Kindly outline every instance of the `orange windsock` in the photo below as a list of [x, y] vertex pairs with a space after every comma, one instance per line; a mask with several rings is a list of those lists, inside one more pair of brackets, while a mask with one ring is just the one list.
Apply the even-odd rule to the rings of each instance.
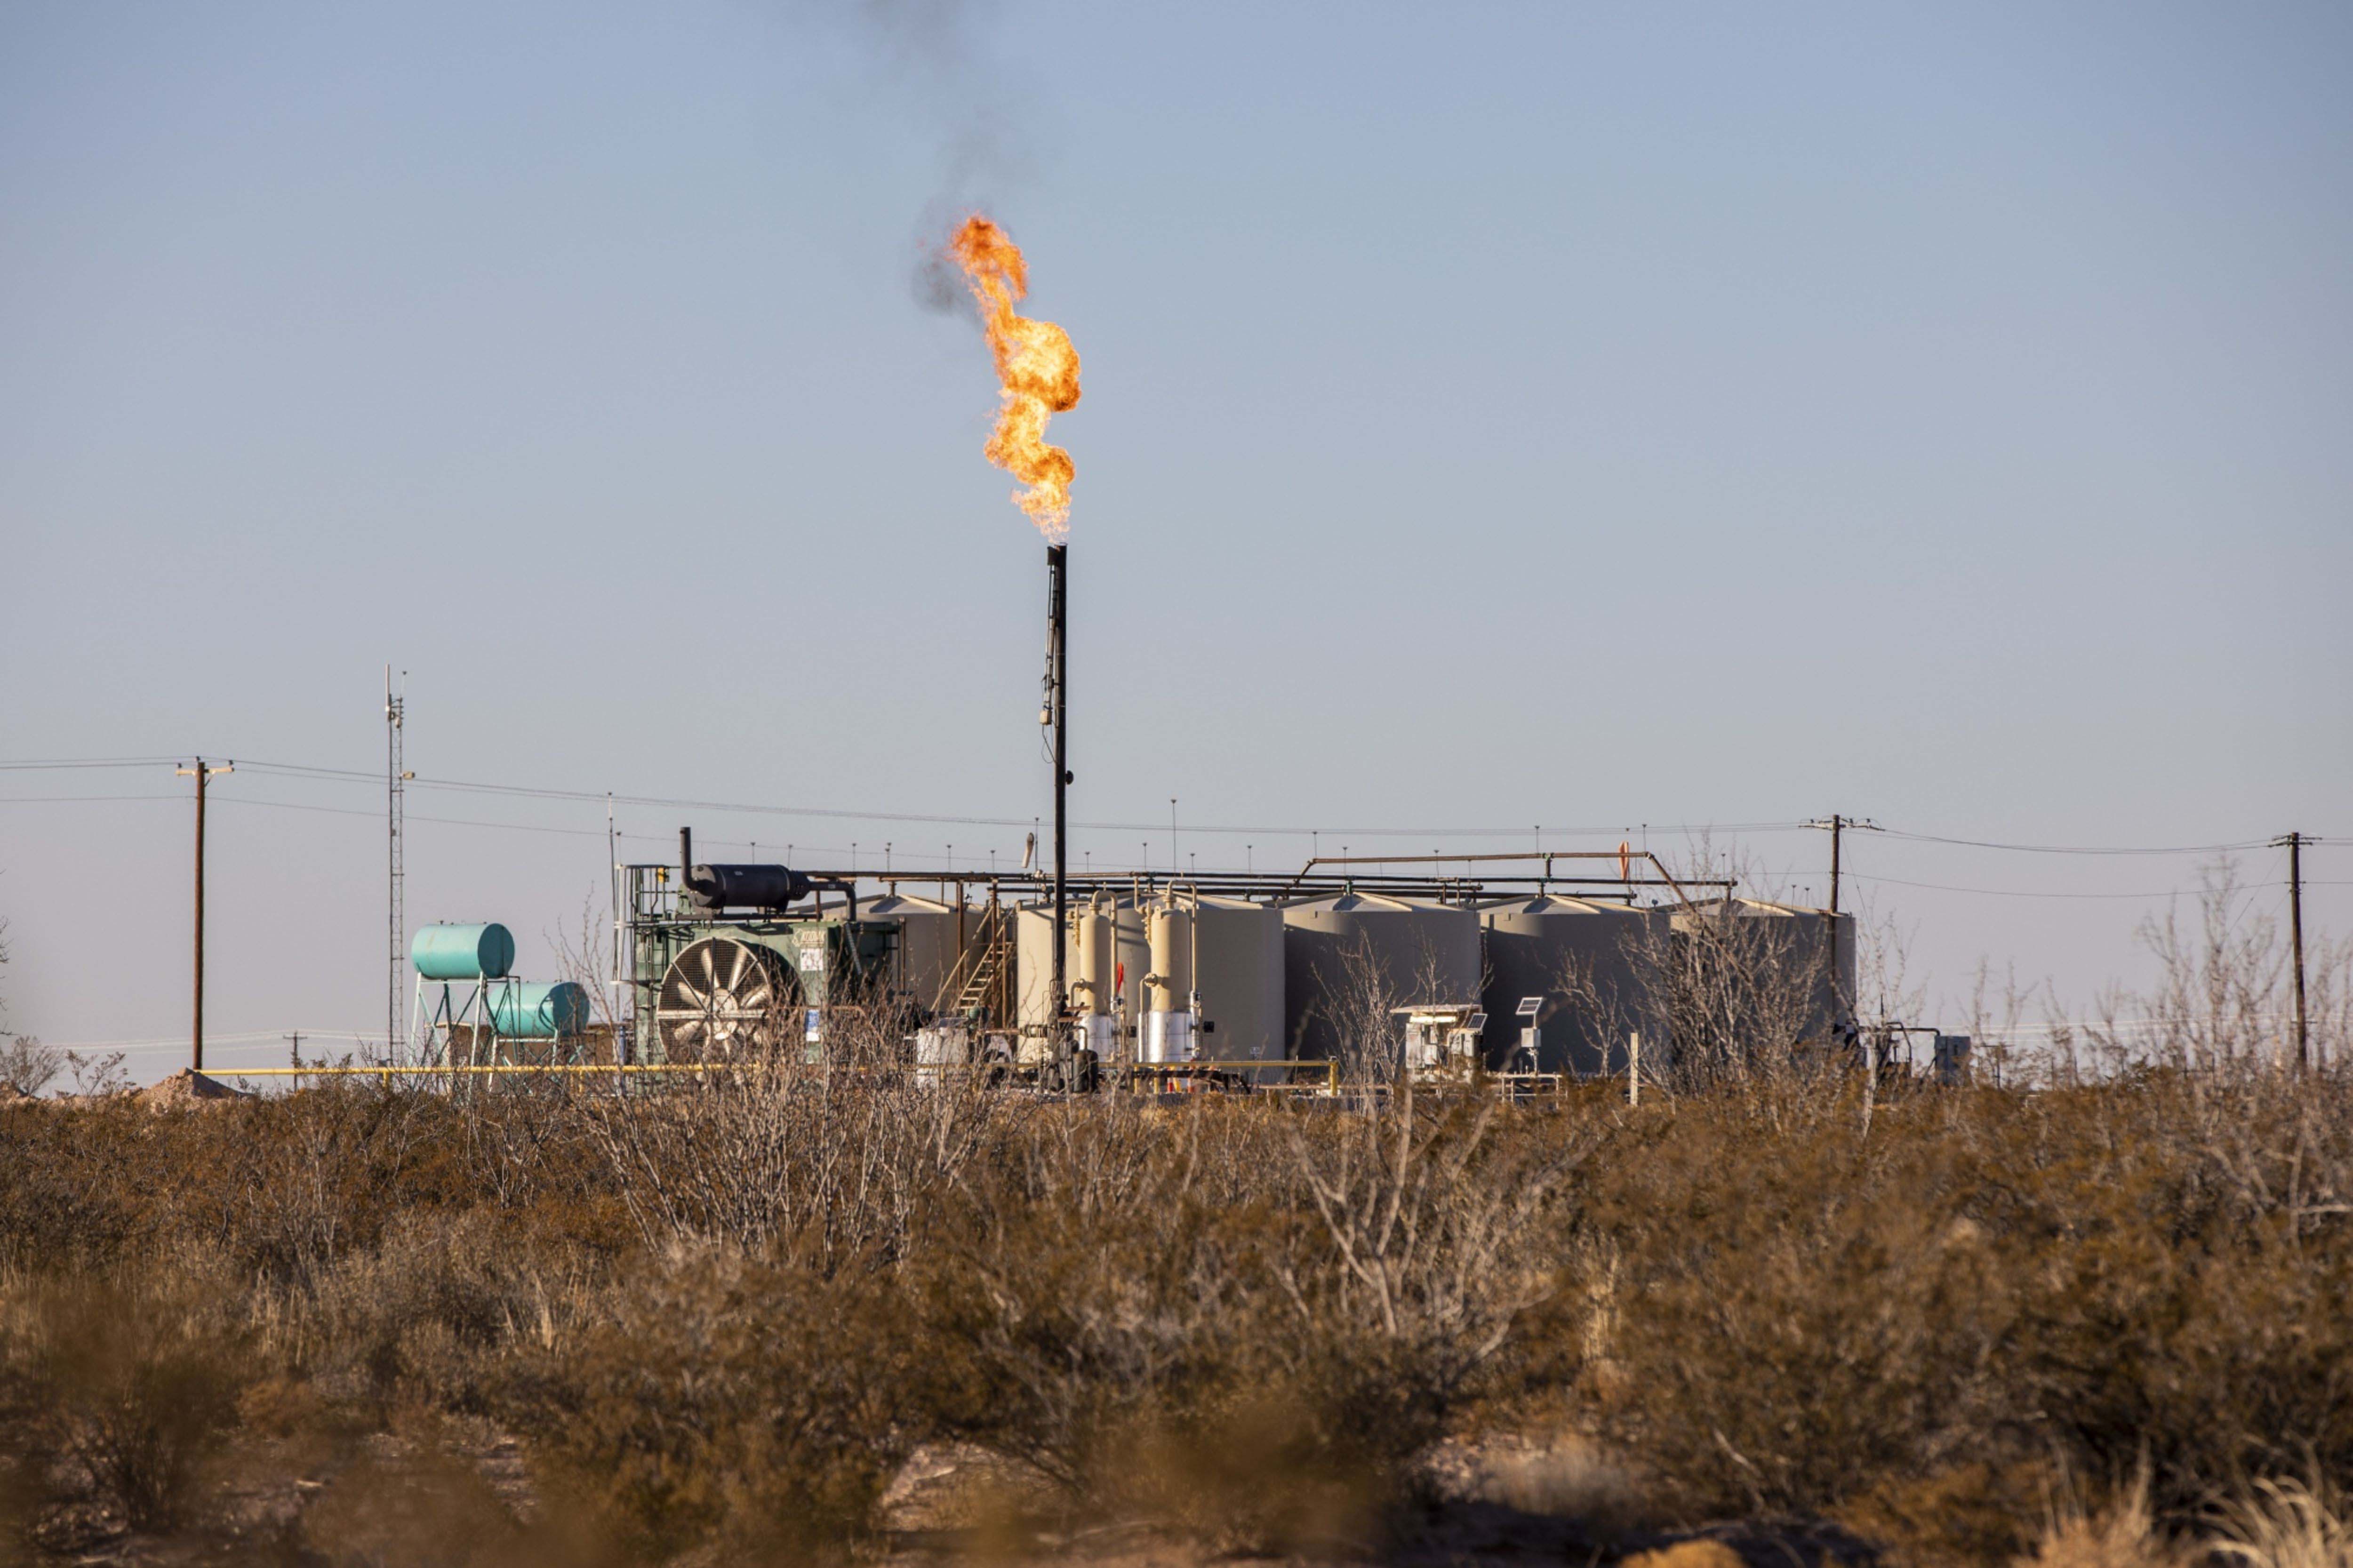
[[1054, 543], [1066, 541], [1073, 467], [1069, 452], [1044, 440], [1049, 416], [1074, 406], [1080, 398], [1079, 359], [1066, 332], [1055, 323], [1021, 317], [1014, 309], [1027, 293], [1026, 262], [1018, 245], [991, 219], [974, 214], [956, 232], [950, 246], [978, 303], [1001, 386], [1001, 413], [984, 451], [988, 459], [1014, 475], [1025, 488], [1015, 492], [1014, 500]]

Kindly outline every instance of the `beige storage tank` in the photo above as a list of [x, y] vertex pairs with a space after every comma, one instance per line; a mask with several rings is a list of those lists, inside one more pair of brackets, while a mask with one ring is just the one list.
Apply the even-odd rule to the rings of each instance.
[[1071, 916], [1077, 959], [1076, 977], [1070, 982], [1072, 1007], [1080, 1015], [1082, 1041], [1101, 1063], [1124, 1061], [1116, 1008], [1118, 1001], [1117, 986], [1115, 920], [1107, 900], [1098, 897]]
[[[1314, 1060], [1333, 1057], [1345, 1038], [1370, 1036], [1388, 1041], [1396, 1028], [1390, 1010], [1408, 1004], [1454, 1005], [1477, 1003], [1482, 990], [1481, 928], [1477, 910], [1464, 905], [1352, 891], [1283, 904], [1286, 1042], [1293, 1056]], [[1352, 958], [1359, 953], [1368, 962], [1361, 976]]]
[[[1144, 998], [1143, 981], [1150, 967], [1144, 913], [1131, 895], [1105, 895], [1092, 902], [1073, 900], [1069, 909], [1072, 923], [1065, 942], [1065, 979], [1072, 989], [1071, 1005], [1083, 1010], [1088, 994], [1077, 986], [1087, 975], [1081, 938], [1084, 922], [1099, 919], [1110, 926], [1110, 1015], [1119, 1026], [1109, 1053], [1097, 1047], [1104, 1059], [1134, 1060], [1134, 1037]], [[1050, 905], [1029, 905], [1016, 910], [1016, 1020], [1026, 1031], [1051, 1023], [1052, 910]], [[1026, 1034], [1024, 1049], [1034, 1050], [1037, 1035]]]
[[941, 1005], [941, 992], [962, 952], [962, 942], [978, 932], [980, 910], [968, 906], [960, 923], [955, 905], [891, 892], [860, 904], [860, 919], [894, 923], [900, 931], [890, 970], [892, 988], [920, 1008], [929, 1009]]
[[[1016, 909], [1017, 1023], [1024, 1034], [1051, 1023], [1054, 1014], [1051, 994], [1053, 914], [1050, 906], [1025, 906]], [[1077, 959], [1074, 943], [1065, 943], [1066, 973], [1075, 973]]]
[[1479, 910], [1485, 935], [1485, 1026], [1482, 1048], [1489, 1068], [1516, 1068], [1523, 1028], [1532, 1021], [1518, 1011], [1527, 997], [1539, 997], [1537, 1070], [1588, 1077], [1624, 1070], [1628, 1032], [1642, 1026], [1651, 993], [1651, 974], [1668, 932], [1666, 911], [1536, 893], [1489, 900]]
[[1179, 1063], [1192, 1060], [1197, 1054], [1194, 958], [1196, 899], [1174, 895], [1145, 912], [1151, 969], [1145, 979], [1145, 1010], [1139, 1024], [1137, 1060], [1148, 1063]]
[[1114, 917], [1101, 902], [1093, 902], [1073, 912], [1077, 963], [1071, 984], [1073, 1006], [1082, 1014], [1107, 1016], [1116, 1009]]
[[[1181, 890], [1176, 897], [1191, 924], [1189, 992], [1199, 999], [1194, 1055], [1209, 1059], [1282, 1059], [1285, 1042], [1283, 921], [1279, 908], [1241, 899], [1210, 895], [1196, 900]], [[1145, 979], [1155, 972], [1148, 931], [1150, 910], [1166, 905], [1166, 896], [1149, 895], [1141, 908], [1134, 893], [1123, 892], [1072, 906], [1073, 935], [1066, 950], [1067, 977], [1074, 984], [1073, 1005], [1084, 1006], [1086, 994], [1074, 989], [1087, 973], [1081, 938], [1084, 921], [1103, 920], [1111, 926], [1112, 1015], [1118, 1026], [1117, 1059], [1135, 1061], [1143, 1021], [1153, 1002]], [[1045, 1025], [1050, 1015], [1050, 909], [1029, 905], [1017, 915], [1018, 1017], [1023, 1025]], [[1183, 1009], [1187, 999], [1180, 993], [1173, 1005]]]
[[[1017, 1020], [1023, 1025], [1046, 1023], [1050, 1016], [1051, 906], [1032, 904], [1016, 910]], [[1113, 936], [1112, 950], [1113, 1014], [1132, 1022], [1143, 1003], [1143, 979], [1149, 970], [1149, 957], [1143, 914], [1131, 896], [1105, 900]], [[1074, 900], [1071, 907], [1074, 928], [1066, 946], [1066, 981], [1075, 984], [1083, 974], [1075, 922], [1088, 913], [1090, 905]], [[1082, 1005], [1082, 994], [1073, 1000]]]

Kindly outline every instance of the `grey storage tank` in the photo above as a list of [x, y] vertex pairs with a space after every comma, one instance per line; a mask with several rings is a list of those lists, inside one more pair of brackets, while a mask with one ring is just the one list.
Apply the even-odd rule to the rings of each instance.
[[1643, 1026], [1656, 963], [1668, 933], [1667, 912], [1540, 893], [1489, 900], [1481, 906], [1487, 972], [1482, 1052], [1491, 1069], [1514, 1068], [1527, 1018], [1519, 1013], [1525, 999], [1536, 996], [1539, 1047], [1534, 1070], [1592, 1077], [1625, 1069], [1628, 1032]]
[[1396, 1026], [1388, 1009], [1409, 1003], [1445, 1005], [1478, 1002], [1482, 989], [1481, 929], [1478, 912], [1466, 905], [1353, 891], [1283, 903], [1286, 1040], [1290, 1055], [1307, 1059], [1330, 1058], [1349, 1037], [1388, 1039]]
[[1203, 1034], [1197, 1046], [1200, 1058], [1219, 1060], [1280, 1060], [1286, 1055], [1286, 954], [1284, 917], [1278, 908], [1243, 899], [1211, 895], [1199, 898], [1195, 911], [1195, 984], [1199, 999]]
[[1704, 922], [1731, 922], [1723, 934], [1743, 961], [1767, 972], [1777, 968], [1808, 994], [1796, 1001], [1803, 1013], [1800, 1037], [1826, 1045], [1851, 1016], [1857, 981], [1854, 917], [1821, 910], [1731, 896], [1670, 907], [1671, 925], [1679, 943], [1694, 941]]

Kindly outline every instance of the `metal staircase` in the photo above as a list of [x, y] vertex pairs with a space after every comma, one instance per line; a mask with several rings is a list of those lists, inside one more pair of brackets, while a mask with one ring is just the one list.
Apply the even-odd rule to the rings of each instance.
[[1011, 1010], [1009, 994], [1014, 954], [1012, 911], [994, 900], [985, 907], [977, 931], [948, 977], [942, 994], [954, 995], [953, 1006], [944, 1010], [948, 1016], [981, 1022], [1005, 1023]]

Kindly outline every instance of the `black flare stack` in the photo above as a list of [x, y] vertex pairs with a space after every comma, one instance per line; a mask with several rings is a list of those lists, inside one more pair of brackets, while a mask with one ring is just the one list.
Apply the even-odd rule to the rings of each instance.
[[[1054, 802], [1054, 939], [1052, 942], [1051, 1015], [1060, 1034], [1067, 996], [1063, 932], [1067, 925], [1066, 882], [1066, 789], [1073, 778], [1068, 768], [1066, 704], [1067, 545], [1056, 542], [1048, 546], [1049, 605], [1048, 713], [1053, 732]], [[1057, 1054], [1067, 1047], [1067, 1043], [1057, 1047]]]

